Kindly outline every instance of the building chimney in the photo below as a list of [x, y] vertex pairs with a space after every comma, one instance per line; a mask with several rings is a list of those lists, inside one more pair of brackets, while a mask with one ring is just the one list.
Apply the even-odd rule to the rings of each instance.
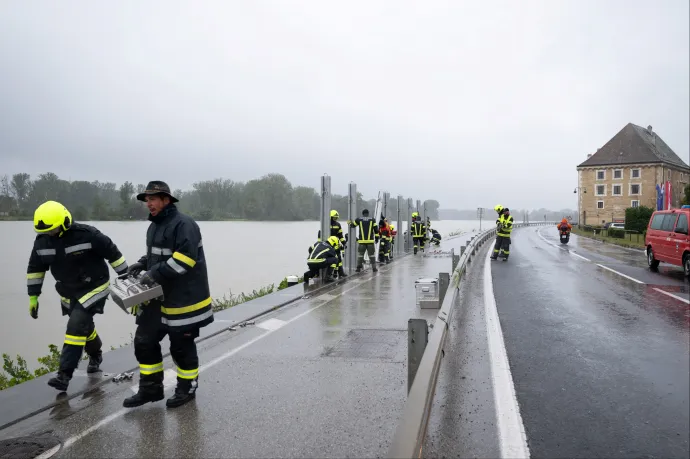
[[587, 157], [588, 159], [592, 157], [592, 154], [588, 154]]
[[652, 129], [652, 126], [650, 125], [648, 125], [647, 130], [651, 135], [653, 131]]

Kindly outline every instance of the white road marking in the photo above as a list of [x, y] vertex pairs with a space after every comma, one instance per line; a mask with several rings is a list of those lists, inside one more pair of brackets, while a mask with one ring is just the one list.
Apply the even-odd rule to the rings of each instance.
[[[173, 369], [169, 369], [164, 371], [164, 379], [163, 384], [165, 389], [176, 385], [177, 380], [177, 376], [176, 371], [172, 370]], [[138, 391], [138, 384], [131, 386], [131, 390], [135, 393], [139, 392]]]
[[613, 269], [600, 264], [595, 265], [597, 266], [612, 272], [618, 275], [633, 281], [639, 284], [643, 284], [645, 283], [629, 276], [619, 272]]
[[286, 324], [286, 321], [275, 318], [271, 318], [256, 324], [257, 327], [267, 330], [276, 330], [282, 327]]
[[497, 309], [492, 282], [490, 254], [490, 250], [485, 261], [484, 279], [485, 316], [489, 349], [493, 389], [496, 409], [496, 422], [499, 433], [499, 443], [502, 458], [530, 458], [530, 453], [515, 391]]
[[[560, 250], [562, 250], [560, 247], [552, 243], [545, 238], [543, 236], [541, 233], [541, 229], [537, 229], [537, 233], [540, 238], [545, 242], [550, 245]], [[570, 254], [580, 258], [588, 262], [591, 262], [591, 260], [583, 256], [578, 254], [571, 250], [566, 250], [566, 252]]]
[[[81, 432], [65, 440], [63, 444], [63, 448], [68, 448], [91, 433], [121, 417], [132, 408], [123, 408], [97, 422]], [[200, 373], [209, 369], [253, 344], [277, 331], [278, 330], [269, 330], [264, 333], [214, 359], [206, 364], [201, 366], [199, 370]], [[285, 325], [289, 324], [322, 307], [330, 302], [359, 287], [364, 283], [377, 277], [383, 272], [389, 271], [392, 267], [386, 269], [381, 269], [371, 277], [347, 289], [336, 295], [333, 295], [332, 299], [311, 308], [286, 321]], [[167, 388], [175, 384], [174, 380], [169, 386], [165, 386]]]
[[654, 288], [657, 292], [661, 293], [681, 301], [687, 303], [685, 304], [690, 304], [690, 300], [673, 294], [669, 292], [667, 292], [658, 288]]

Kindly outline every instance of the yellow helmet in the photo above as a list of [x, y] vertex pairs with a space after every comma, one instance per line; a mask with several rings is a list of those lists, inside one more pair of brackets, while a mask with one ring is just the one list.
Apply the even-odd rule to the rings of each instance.
[[65, 231], [72, 225], [72, 216], [65, 206], [55, 201], [47, 201], [39, 206], [34, 213], [34, 228], [37, 233], [46, 233], [61, 227]]
[[337, 248], [339, 245], [339, 241], [337, 237], [335, 236], [330, 236], [328, 239], [328, 243], [335, 248]]
[[414, 211], [416, 212], [413, 212], [411, 216], [413, 217], [417, 217], [419, 215], [418, 212]]
[[339, 217], [339, 212], [338, 214], [337, 210], [331, 210], [330, 213], [330, 217], [336, 219], [340, 218]]
[[498, 213], [499, 213], [503, 210], [503, 206], [499, 204], [494, 207], [494, 210]]
[[391, 230], [394, 230], [395, 229], [394, 225], [391, 224], [390, 226]]

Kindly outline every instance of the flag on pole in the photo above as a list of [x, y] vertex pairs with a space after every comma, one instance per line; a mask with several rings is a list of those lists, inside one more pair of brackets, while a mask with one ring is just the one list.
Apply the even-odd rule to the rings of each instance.
[[657, 197], [656, 202], [656, 210], [662, 210], [663, 208], [663, 200], [664, 196], [662, 187], [658, 184], [656, 186]]
[[672, 199], [671, 186], [671, 182], [667, 180], [666, 184], [665, 195], [665, 199], [666, 203], [665, 208], [666, 210], [670, 210], [672, 207]]

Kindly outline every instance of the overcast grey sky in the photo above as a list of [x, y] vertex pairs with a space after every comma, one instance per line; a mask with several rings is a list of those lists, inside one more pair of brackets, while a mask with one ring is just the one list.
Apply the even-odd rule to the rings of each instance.
[[335, 193], [345, 194], [350, 180], [369, 198], [380, 188], [420, 199], [437, 198], [444, 208], [492, 207], [497, 201], [513, 208], [575, 208], [576, 166], [629, 122], [653, 128], [686, 162], [689, 155], [689, 4], [688, 0], [464, 1], [199, 1], [48, 1], [5, 0], [0, 5], [0, 173], [53, 171], [63, 178], [142, 183], [155, 178], [168, 181], [172, 188], [189, 188], [194, 181], [221, 177], [244, 181], [272, 172], [284, 173], [293, 184], [318, 187], [321, 173], [331, 174]]

